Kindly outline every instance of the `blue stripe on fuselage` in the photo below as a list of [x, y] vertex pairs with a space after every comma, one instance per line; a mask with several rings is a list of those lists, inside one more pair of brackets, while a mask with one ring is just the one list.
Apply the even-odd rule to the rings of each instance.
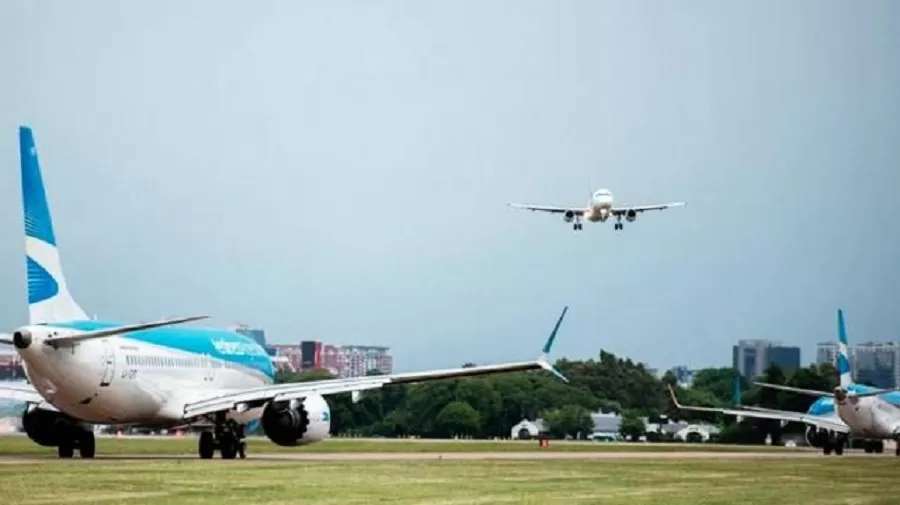
[[[233, 363], [259, 372], [270, 379], [274, 378], [275, 369], [271, 359], [266, 350], [252, 339], [231, 331], [219, 329], [169, 326], [127, 333], [121, 337], [185, 352], [209, 356], [217, 359]], [[45, 325], [83, 331], [90, 331], [118, 327], [123, 324], [105, 321], [73, 321], [71, 322], [53, 322]]]

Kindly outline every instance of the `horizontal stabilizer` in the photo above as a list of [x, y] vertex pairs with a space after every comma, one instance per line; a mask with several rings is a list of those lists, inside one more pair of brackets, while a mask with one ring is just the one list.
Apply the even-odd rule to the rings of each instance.
[[13, 345], [13, 340], [11, 335], [7, 334], [0, 334], [0, 345]]
[[208, 316], [193, 316], [179, 318], [162, 320], [153, 322], [133, 324], [99, 330], [59, 336], [49, 338], [44, 341], [45, 344], [54, 346], [65, 345], [70, 345], [78, 342], [138, 331], [173, 325], [200, 320], [208, 318]]

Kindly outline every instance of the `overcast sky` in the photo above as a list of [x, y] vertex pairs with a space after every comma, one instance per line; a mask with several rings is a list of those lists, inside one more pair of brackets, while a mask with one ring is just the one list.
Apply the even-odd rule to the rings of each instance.
[[[728, 365], [737, 338], [771, 338], [803, 346], [803, 361], [812, 361], [815, 342], [836, 339], [836, 308], [845, 308], [851, 341], [900, 339], [900, 242], [896, 220], [900, 213], [900, 2], [890, 1], [442, 1], [4, 1], [0, 6], [0, 245], [0, 324], [8, 330], [27, 321], [16, 127], [28, 123], [34, 129], [67, 278], [77, 301], [99, 318], [134, 322], [169, 315], [210, 314], [216, 326], [239, 321], [265, 328], [271, 342], [308, 340], [391, 346], [398, 371], [535, 357], [564, 304], [571, 306], [554, 355], [587, 359], [603, 348], [656, 367]], [[511, 209], [506, 202], [582, 205], [598, 186], [611, 189], [619, 205], [686, 200], [687, 207], [644, 215], [621, 231], [589, 222], [578, 235], [561, 218]]]

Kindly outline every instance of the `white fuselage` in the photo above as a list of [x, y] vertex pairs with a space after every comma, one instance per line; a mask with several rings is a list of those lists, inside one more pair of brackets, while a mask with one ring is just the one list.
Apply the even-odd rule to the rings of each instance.
[[[170, 426], [184, 424], [184, 404], [214, 395], [271, 384], [271, 379], [258, 371], [206, 356], [117, 336], [84, 341], [72, 347], [53, 348], [36, 341], [26, 349], [16, 349], [22, 358], [28, 379], [43, 398], [60, 411], [82, 421], [98, 424], [132, 424]], [[258, 407], [241, 413], [231, 412], [227, 417], [244, 424], [260, 417], [264, 408]], [[329, 409], [322, 396], [315, 395], [305, 398], [304, 403], [314, 403], [320, 413]], [[311, 418], [310, 431], [324, 429], [326, 437], [331, 422]], [[34, 334], [39, 334], [41, 329], [36, 327]]]
[[891, 439], [900, 434], [900, 408], [889, 403], [877, 397], [869, 397], [855, 398], [849, 397], [841, 401], [836, 402], [838, 415], [850, 427], [851, 433], [854, 437], [873, 439]]
[[593, 195], [584, 212], [584, 219], [591, 222], [605, 222], [611, 214], [613, 203], [613, 195], [609, 190], [603, 189], [598, 189]]

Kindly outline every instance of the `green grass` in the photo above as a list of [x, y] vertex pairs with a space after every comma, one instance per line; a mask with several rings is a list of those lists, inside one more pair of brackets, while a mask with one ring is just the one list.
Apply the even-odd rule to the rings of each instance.
[[307, 462], [213, 461], [93, 460], [0, 463], [0, 487], [3, 491], [2, 503], [6, 504], [51, 505], [70, 503], [99, 504], [238, 505], [308, 503], [319, 505], [385, 504], [398, 505], [542, 504], [721, 505], [777, 504], [828, 505], [833, 504], [892, 505], [898, 502], [892, 485], [900, 467], [900, 462], [890, 456], [846, 459], [821, 457], [809, 459], [741, 460], [673, 460], [444, 462]]
[[[337, 438], [301, 447], [280, 447], [261, 437], [253, 437], [248, 440], [248, 454], [276, 453], [391, 452], [529, 452], [533, 451], [566, 452], [622, 452], [649, 451], [656, 452], [713, 451], [717, 452], [762, 451], [801, 451], [807, 449], [776, 447], [703, 444], [664, 444], [550, 441], [550, 448], [541, 449], [536, 441], [402, 440], [343, 439]], [[197, 439], [192, 436], [165, 438], [154, 437], [140, 438], [97, 438], [97, 455], [136, 454], [155, 454], [164, 455], [197, 454]], [[55, 455], [55, 449], [38, 446], [25, 436], [0, 437], [0, 455]]]

